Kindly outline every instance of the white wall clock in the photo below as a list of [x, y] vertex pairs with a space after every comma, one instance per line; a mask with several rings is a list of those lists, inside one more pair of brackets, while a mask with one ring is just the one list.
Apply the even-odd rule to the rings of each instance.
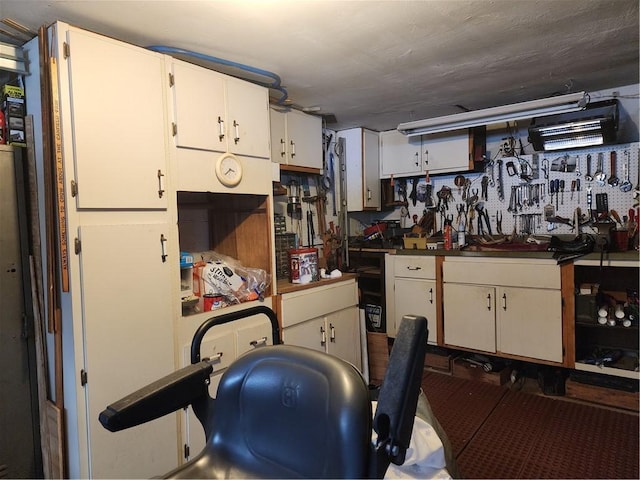
[[225, 153], [217, 159], [215, 167], [215, 172], [218, 179], [223, 185], [230, 187], [238, 185], [242, 179], [243, 171], [242, 165], [239, 159], [231, 153]]

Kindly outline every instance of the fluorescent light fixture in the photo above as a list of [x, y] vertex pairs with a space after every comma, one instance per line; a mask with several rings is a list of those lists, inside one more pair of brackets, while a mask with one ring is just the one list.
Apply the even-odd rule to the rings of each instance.
[[536, 151], [549, 151], [594, 146], [612, 143], [616, 140], [616, 134], [618, 126], [618, 104], [616, 99], [592, 103], [583, 111], [556, 115], [539, 118], [534, 118], [528, 130], [530, 142]]
[[402, 123], [398, 125], [397, 130], [408, 136], [413, 136], [451, 131], [504, 122], [577, 111], [584, 109], [588, 102], [588, 95], [584, 92], [576, 93], [536, 100], [472, 111], [440, 117]]

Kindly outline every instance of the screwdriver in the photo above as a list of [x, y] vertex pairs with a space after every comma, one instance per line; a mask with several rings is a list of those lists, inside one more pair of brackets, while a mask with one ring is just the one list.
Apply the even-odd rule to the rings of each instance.
[[576, 186], [576, 180], [573, 180], [571, 183], [571, 194], [570, 198], [572, 201], [574, 197], [574, 193]]
[[563, 180], [560, 181], [561, 200], [561, 202], [562, 206], [564, 203], [564, 197], [565, 181]]
[[577, 195], [578, 200], [578, 204], [580, 204], [580, 199], [581, 183], [580, 179], [577, 179], [576, 182], [576, 191], [578, 192]]

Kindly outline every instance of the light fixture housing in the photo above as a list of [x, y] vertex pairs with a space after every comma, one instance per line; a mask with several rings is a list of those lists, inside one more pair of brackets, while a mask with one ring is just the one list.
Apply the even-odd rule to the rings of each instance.
[[619, 118], [619, 109], [617, 99], [590, 103], [584, 111], [563, 114], [540, 118], [534, 118], [528, 130], [529, 139], [535, 151], [549, 151], [589, 147], [613, 143], [616, 141]]
[[438, 133], [499, 123], [556, 114], [579, 111], [584, 109], [588, 103], [588, 96], [584, 91], [571, 94], [557, 96], [479, 110], [465, 112], [457, 114], [402, 123], [398, 125], [397, 130], [410, 137], [420, 135]]

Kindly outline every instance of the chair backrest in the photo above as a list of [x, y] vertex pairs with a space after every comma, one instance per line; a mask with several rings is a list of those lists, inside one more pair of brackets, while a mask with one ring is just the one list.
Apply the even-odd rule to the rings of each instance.
[[218, 389], [213, 413], [210, 419], [211, 434], [202, 453], [191, 462], [191, 467], [175, 472], [179, 477], [204, 478], [232, 477], [265, 478], [366, 478], [370, 453], [372, 414], [368, 387], [360, 374], [351, 364], [332, 356], [302, 347], [280, 345], [275, 347], [263, 347], [246, 354], [234, 362], [222, 376]]

